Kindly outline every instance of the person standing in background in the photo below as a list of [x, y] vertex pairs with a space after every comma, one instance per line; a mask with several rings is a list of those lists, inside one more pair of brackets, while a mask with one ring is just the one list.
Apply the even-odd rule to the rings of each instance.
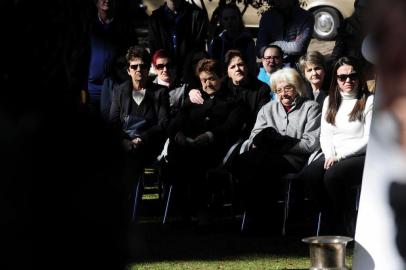
[[[275, 45], [269, 45], [268, 47], [267, 45], [263, 51], [263, 54], [261, 58], [262, 66], [259, 71], [257, 78], [261, 81], [267, 84], [271, 87], [271, 82], [270, 78], [272, 74], [273, 73], [278, 70], [282, 68], [283, 68], [283, 52], [281, 48], [279, 46]], [[275, 94], [271, 91], [271, 99], [274, 100], [277, 98]]]
[[93, 115], [100, 116], [100, 108], [101, 94], [104, 80], [109, 72], [109, 68], [117, 55], [124, 55], [127, 47], [137, 44], [137, 38], [133, 28], [125, 15], [119, 5], [120, 2], [116, 0], [94, 0], [96, 10], [90, 25], [91, 30], [90, 32], [89, 49], [88, 75], [85, 90], [86, 96], [84, 102], [87, 104], [89, 112]]
[[263, 51], [267, 45], [277, 45], [284, 51], [284, 63], [291, 67], [295, 67], [299, 57], [306, 53], [312, 37], [314, 25], [314, 17], [312, 13], [301, 8], [299, 4], [298, 0], [274, 0], [272, 3], [272, 8], [263, 14], [260, 21], [256, 45], [258, 56], [263, 56]]
[[171, 58], [177, 61], [178, 71], [178, 77], [183, 79], [182, 68], [186, 59], [196, 52], [205, 51], [205, 44], [207, 36], [208, 20], [207, 14], [199, 8], [190, 4], [184, 0], [166, 0], [165, 4], [153, 11], [149, 19], [149, 28], [148, 35], [150, 52], [152, 56], [157, 50], [162, 49], [170, 53]]
[[257, 67], [255, 49], [255, 43], [250, 33], [246, 28], [244, 24], [241, 12], [236, 4], [226, 4], [222, 9], [220, 13], [220, 28], [222, 32], [211, 40], [208, 48], [209, 56], [217, 60], [222, 64], [223, 68], [226, 68], [225, 61], [225, 55], [231, 49], [240, 51], [246, 60], [246, 64], [248, 68], [248, 72], [254, 76], [257, 72]]

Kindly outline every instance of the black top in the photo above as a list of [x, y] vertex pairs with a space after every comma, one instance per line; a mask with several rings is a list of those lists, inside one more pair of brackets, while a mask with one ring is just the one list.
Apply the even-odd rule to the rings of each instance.
[[169, 102], [168, 91], [166, 87], [152, 83], [148, 83], [143, 101], [141, 102], [139, 106], [134, 102], [132, 95], [132, 81], [126, 81], [113, 91], [113, 97], [110, 112], [110, 122], [117, 130], [121, 130], [122, 138], [131, 138], [124, 132], [123, 128], [130, 117], [142, 117], [145, 121], [142, 128], [140, 129], [139, 136], [145, 144], [152, 140], [165, 137], [167, 127], [169, 120]]

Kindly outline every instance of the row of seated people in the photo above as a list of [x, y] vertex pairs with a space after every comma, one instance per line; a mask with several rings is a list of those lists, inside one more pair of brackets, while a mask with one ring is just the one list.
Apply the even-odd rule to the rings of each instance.
[[[148, 20], [149, 27], [148, 36], [148, 48], [152, 54], [163, 49], [178, 63], [178, 67], [175, 71], [178, 81], [189, 84], [194, 70], [189, 64], [196, 52], [205, 50], [207, 40], [207, 52], [210, 57], [219, 61], [223, 68], [227, 68], [223, 58], [229, 49], [238, 49], [244, 57], [249, 73], [256, 76], [269, 85], [269, 77], [272, 72], [285, 66], [295, 66], [299, 57], [305, 54], [311, 38], [314, 20], [312, 14], [300, 8], [297, 0], [281, 1], [273, 1], [274, 8], [266, 12], [262, 18], [256, 44], [243, 22], [241, 12], [235, 4], [227, 4], [218, 8], [213, 16], [212, 21], [218, 30], [209, 30], [207, 18], [203, 11], [183, 0], [167, 0], [164, 5], [155, 10]], [[100, 1], [96, 5], [98, 14], [95, 18], [96, 29], [92, 40], [92, 56], [90, 60], [88, 92], [89, 96], [89, 105], [99, 108], [100, 98], [102, 105], [107, 100], [100, 96], [105, 75], [114, 70], [110, 68], [110, 62], [114, 63], [116, 57], [121, 59], [129, 44], [136, 44], [134, 38], [128, 39], [134, 35], [116, 31], [122, 28], [127, 28], [125, 24], [121, 27], [115, 26], [116, 23], [121, 22], [116, 1]], [[257, 56], [261, 59], [263, 66], [258, 75]], [[120, 49], [109, 48], [122, 39], [126, 40], [117, 45]], [[109, 46], [101, 46], [105, 38]], [[269, 21], [278, 26], [269, 28]], [[112, 76], [120, 77], [117, 81], [122, 81], [123, 77], [112, 74]], [[208, 38], [207, 32], [213, 32]], [[333, 57], [338, 58], [339, 54]]]
[[[372, 111], [373, 96], [367, 91], [361, 70], [356, 61], [345, 57], [338, 60], [334, 67], [328, 98], [323, 101], [323, 106], [307, 97], [305, 84], [300, 74], [293, 68], [282, 68], [271, 75], [271, 89], [277, 99], [270, 101], [271, 95], [268, 86], [249, 76], [242, 54], [238, 51], [232, 50], [226, 54], [227, 76], [223, 79], [222, 67], [216, 60], [204, 58], [197, 63], [195, 70], [201, 84], [200, 88], [190, 92], [191, 98], [187, 97], [176, 114], [171, 115], [168, 88], [148, 81], [148, 72], [151, 59], [147, 51], [140, 47], [131, 47], [127, 52], [128, 70], [131, 79], [114, 90], [110, 112], [110, 122], [117, 129], [128, 153], [124, 182], [129, 193], [136, 176], [158, 156], [168, 135], [170, 140], [168, 151], [168, 179], [190, 191], [191, 201], [186, 203], [199, 213], [205, 210], [210, 193], [206, 175], [209, 170], [218, 166], [230, 147], [239, 139], [249, 139], [246, 153], [232, 157], [230, 169], [243, 191], [242, 199], [247, 208], [258, 209], [258, 198], [272, 199], [278, 189], [278, 177], [290, 172], [297, 172], [303, 168], [310, 154], [322, 147], [323, 156], [312, 163], [304, 173], [304, 178], [311, 187], [311, 192], [320, 207], [332, 215], [326, 215], [339, 219], [333, 230], [342, 234], [352, 234], [354, 216], [349, 209], [350, 199], [347, 191], [361, 182], [364, 159]], [[311, 84], [317, 84], [317, 80], [322, 80], [319, 68], [313, 66], [304, 71], [313, 75], [308, 78]], [[159, 63], [153, 57], [156, 66], [161, 65], [168, 71], [169, 63]]]

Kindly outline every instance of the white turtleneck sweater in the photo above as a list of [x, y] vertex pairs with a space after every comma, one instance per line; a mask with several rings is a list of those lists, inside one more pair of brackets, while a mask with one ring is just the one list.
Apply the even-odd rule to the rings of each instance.
[[326, 121], [326, 115], [329, 102], [329, 96], [324, 101], [322, 112], [320, 140], [321, 147], [326, 159], [331, 157], [335, 157], [339, 160], [344, 159], [359, 154], [365, 153], [369, 137], [370, 126], [372, 117], [373, 103], [374, 95], [370, 95], [367, 99], [362, 121], [357, 120], [350, 122], [349, 119], [349, 115], [356, 103], [356, 93], [346, 93], [340, 92], [342, 97], [342, 101], [335, 117], [335, 126]]

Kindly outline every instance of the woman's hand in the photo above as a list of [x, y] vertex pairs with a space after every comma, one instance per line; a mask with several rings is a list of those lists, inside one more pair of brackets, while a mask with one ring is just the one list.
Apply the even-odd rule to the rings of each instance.
[[199, 90], [195, 89], [191, 89], [189, 93], [189, 97], [192, 103], [199, 104], [203, 104], [204, 101]]
[[133, 139], [132, 142], [133, 144], [138, 145], [142, 143], [142, 139], [137, 137], [138, 138]]
[[326, 170], [330, 168], [332, 166], [333, 166], [334, 163], [338, 162], [337, 158], [335, 157], [331, 157], [327, 159], [326, 158], [324, 165], [324, 169]]

